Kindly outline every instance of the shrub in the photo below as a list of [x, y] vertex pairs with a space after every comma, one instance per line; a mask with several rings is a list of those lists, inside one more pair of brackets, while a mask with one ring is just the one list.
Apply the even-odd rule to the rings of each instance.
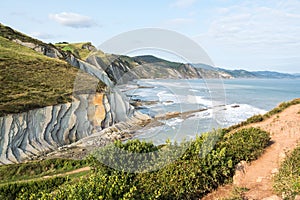
[[63, 177], [56, 177], [54, 178], [36, 181], [26, 182], [19, 182], [0, 185], [0, 199], [6, 200], [12, 200], [17, 198], [20, 199], [27, 199], [34, 194], [34, 196], [42, 191], [47, 192], [51, 192], [51, 191], [67, 181], [67, 178]]
[[298, 146], [285, 160], [282, 164], [279, 170], [279, 172], [274, 178], [274, 184], [273, 186], [275, 190], [279, 195], [283, 195], [285, 200], [286, 199], [294, 199], [297, 194], [299, 195], [300, 193], [300, 146]]
[[252, 128], [247, 128], [236, 131], [236, 132], [225, 135], [223, 141], [219, 144], [219, 148], [226, 148], [227, 156], [228, 156], [234, 160], [238, 162], [233, 164], [236, 164], [242, 160], [250, 161], [256, 159], [261, 155], [264, 150], [264, 148], [268, 146], [270, 139], [269, 133], [266, 132], [258, 128], [256, 128], [250, 127]]

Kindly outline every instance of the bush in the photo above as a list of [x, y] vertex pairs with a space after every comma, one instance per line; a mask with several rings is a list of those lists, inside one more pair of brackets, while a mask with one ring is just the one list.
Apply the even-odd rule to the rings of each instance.
[[266, 132], [257, 128], [254, 128], [250, 127], [252, 128], [247, 128], [239, 130], [236, 132], [225, 135], [223, 141], [219, 144], [219, 148], [226, 148], [226, 155], [236, 161], [238, 161], [237, 163], [233, 163], [236, 164], [242, 160], [250, 161], [256, 159], [261, 155], [264, 150], [265, 147], [269, 144], [270, 138], [269, 133]]
[[300, 146], [298, 146], [285, 160], [282, 164], [279, 170], [279, 172], [274, 178], [274, 184], [273, 186], [275, 190], [279, 195], [283, 195], [285, 200], [286, 199], [294, 199], [297, 194], [299, 195], [300, 193]]
[[[269, 134], [257, 128], [250, 128], [240, 130], [234, 133], [229, 133], [225, 130], [208, 133], [201, 136], [190, 142], [184, 142], [180, 144], [167, 144], [159, 148], [150, 143], [141, 142], [136, 140], [124, 144], [117, 142], [113, 145], [130, 152], [154, 153], [161, 152], [166, 153], [165, 162], [169, 162], [168, 159], [172, 159], [171, 153], [183, 148], [185, 152], [179, 152], [181, 156], [176, 160], [155, 171], [140, 173], [132, 173], [115, 170], [97, 162], [97, 159], [88, 158], [95, 163], [96, 171], [87, 179], [83, 179], [78, 182], [68, 184], [60, 190], [53, 193], [44, 194], [45, 199], [51, 199], [55, 198], [60, 199], [193, 199], [201, 197], [216, 188], [220, 185], [231, 181], [235, 169], [235, 165], [242, 160], [252, 160], [257, 158], [263, 151], [269, 142]], [[124, 164], [125, 158], [121, 157], [119, 164]]]
[[67, 178], [63, 177], [56, 177], [54, 178], [36, 181], [17, 183], [19, 182], [13, 183], [0, 185], [0, 199], [5, 200], [24, 199], [29, 199], [30, 196], [34, 196], [37, 197], [36, 194], [38, 194], [43, 191], [44, 192], [50, 192], [67, 181]]

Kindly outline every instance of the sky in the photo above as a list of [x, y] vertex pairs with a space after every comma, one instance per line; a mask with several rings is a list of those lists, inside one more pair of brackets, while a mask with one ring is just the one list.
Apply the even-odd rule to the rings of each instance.
[[252, 71], [265, 70], [293, 73], [300, 73], [300, 0], [178, 0], [152, 1], [133, 0], [119, 1], [113, 0], [109, 1], [97, 0], [54, 0], [48, 1], [26, 0], [10, 0], [1, 2], [0, 13], [0, 22], [17, 30], [46, 42], [54, 43], [63, 41], [72, 42], [90, 41], [96, 46], [121, 33], [137, 29], [148, 28], [161, 28], [175, 31], [191, 39], [204, 49], [216, 66], [228, 69], [244, 69]]

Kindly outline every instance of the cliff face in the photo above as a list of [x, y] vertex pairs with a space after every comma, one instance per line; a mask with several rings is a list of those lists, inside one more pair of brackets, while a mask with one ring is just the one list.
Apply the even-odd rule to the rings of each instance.
[[[98, 67], [77, 59], [73, 56], [69, 56], [68, 62], [86, 72], [95, 76], [108, 86], [106, 91], [102, 93], [75, 95], [75, 100], [71, 103], [64, 104], [37, 109], [24, 113], [5, 116], [0, 118], [0, 148], [0, 163], [5, 164], [13, 162], [19, 162], [30, 157], [51, 151], [61, 146], [72, 143], [119, 122], [124, 122], [132, 120], [135, 114], [134, 108], [125, 100], [123, 95], [114, 88], [112, 83], [105, 71]], [[75, 83], [75, 88], [77, 83], [80, 85], [80, 81]]]
[[174, 79], [183, 79], [198, 78], [202, 78], [202, 77], [198, 70], [190, 65], [186, 64], [178, 63], [172, 63], [167, 61], [161, 60], [142, 60], [125, 56], [120, 56], [110, 57], [108, 63], [104, 61], [103, 56], [101, 57], [96, 55], [88, 58], [87, 62], [93, 64], [91, 65], [96, 66], [107, 74], [114, 84], [124, 84], [131, 80], [136, 79], [153, 79], [157, 78]]
[[80, 99], [71, 103], [53, 106], [49, 106], [44, 108], [32, 110], [28, 112], [19, 114], [14, 114], [3, 117], [0, 118], [0, 163], [5, 164], [13, 162], [19, 162], [26, 158], [45, 152], [52, 150], [60, 146], [74, 142], [81, 138], [82, 138], [91, 134], [93, 129], [93, 112], [95, 112], [95, 107], [92, 108], [87, 96], [81, 96]]
[[[74, 92], [73, 97], [73, 102], [31, 110], [27, 112], [16, 114], [10, 114], [0, 118], [0, 164], [5, 164], [15, 162], [20, 162], [31, 157], [54, 150], [61, 146], [72, 143], [104, 129], [116, 123], [121, 122], [134, 121], [136, 114], [133, 108], [125, 99], [120, 92], [114, 89], [113, 84], [106, 72], [100, 68], [78, 59], [70, 53], [66, 53], [52, 45], [45, 44], [41, 42], [28, 37], [6, 27], [1, 26], [0, 28], [4, 30], [2, 34], [12, 41], [21, 45], [32, 49], [40, 53], [49, 57], [63, 59], [72, 65], [95, 77], [106, 85], [106, 89], [99, 93], [92, 92], [83, 94]], [[79, 79], [74, 81], [74, 91], [83, 84]], [[147, 116], [137, 115], [142, 118]]]
[[[56, 149], [61, 146], [70, 144], [88, 136], [98, 132], [118, 122], [129, 122], [135, 120], [136, 114], [128, 103], [124, 101], [121, 95], [117, 92], [110, 91], [106, 93], [99, 93], [88, 95], [78, 95], [76, 100], [71, 103], [58, 105], [32, 110], [28, 112], [17, 114], [13, 114], [0, 118], [0, 164], [4, 164], [20, 162], [31, 157], [43, 154]], [[147, 117], [140, 114], [139, 117]]]

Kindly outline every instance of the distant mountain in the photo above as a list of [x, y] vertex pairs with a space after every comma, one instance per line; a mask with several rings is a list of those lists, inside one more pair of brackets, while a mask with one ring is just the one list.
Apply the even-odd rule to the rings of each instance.
[[198, 64], [192, 64], [195, 68], [199, 68], [203, 69], [208, 70], [216, 71], [218, 68], [208, 65], [200, 63], [196, 63]]
[[[270, 77], [275, 78], [297, 78], [297, 75], [294, 74], [282, 73], [271, 71], [256, 71], [252, 73], [257, 74], [255, 75], [260, 76], [262, 78], [266, 78]], [[300, 77], [299, 75], [298, 77]]]
[[235, 70], [228, 70], [228, 69], [212, 67], [213, 66], [202, 64], [193, 64], [194, 67], [200, 69], [214, 71], [218, 71], [220, 74], [225, 73], [222, 75], [226, 76], [227, 74], [227, 78], [252, 78], [271, 79], [285, 79], [283, 78], [293, 79], [300, 78], [300, 73], [295, 74], [283, 73], [272, 71], [249, 71], [241, 69]]
[[277, 72], [271, 71], [255, 71], [237, 70], [232, 70], [220, 69], [219, 67], [219, 71], [223, 71], [229, 74], [235, 78], [252, 78], [271, 79], [293, 79], [300, 78], [300, 76], [299, 75], [284, 73]]

